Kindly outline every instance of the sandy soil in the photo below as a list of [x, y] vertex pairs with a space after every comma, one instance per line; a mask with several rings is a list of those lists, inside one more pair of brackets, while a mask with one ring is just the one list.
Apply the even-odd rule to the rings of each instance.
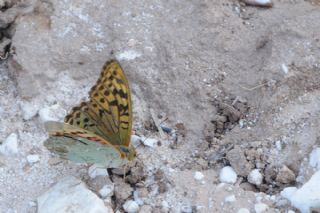
[[[237, 1], [141, 1], [137, 2], [117, 1], [97, 1], [93, 3], [80, 1], [31, 1], [24, 4], [8, 0], [4, 12], [19, 5], [16, 19], [6, 20], [9, 26], [2, 27], [2, 41], [9, 39], [12, 43], [9, 57], [1, 62], [0, 74], [0, 141], [4, 141], [12, 132], [18, 135], [18, 153], [11, 155], [0, 154], [0, 212], [36, 212], [37, 206], [36, 199], [62, 177], [72, 175], [82, 180], [90, 187], [90, 179], [87, 173], [88, 165], [81, 165], [55, 158], [41, 145], [47, 136], [38, 112], [44, 109], [55, 112], [54, 117], [63, 120], [65, 113], [85, 98], [99, 75], [100, 69], [105, 61], [112, 58], [118, 58], [128, 76], [133, 95], [134, 119], [134, 134], [159, 140], [158, 145], [151, 147], [140, 145], [137, 149], [138, 155], [127, 178], [133, 191], [139, 191], [144, 202], [141, 208], [159, 212], [236, 212], [243, 207], [255, 213], [255, 204], [262, 202], [268, 206], [267, 212], [286, 212], [291, 209], [296, 211], [279, 193], [284, 187], [299, 186], [307, 181], [313, 173], [302, 165], [312, 150], [319, 145], [320, 86], [320, 9], [318, 1], [275, 1], [272, 9], [247, 6]], [[221, 168], [230, 164], [239, 176], [235, 184], [220, 185], [218, 176]], [[247, 175], [254, 169], [259, 169], [263, 176], [263, 182], [258, 186], [248, 183]], [[111, 208], [123, 212], [122, 205], [128, 197], [112, 196]], [[110, 179], [121, 186], [125, 181], [110, 171]], [[26, 157], [33, 154], [39, 155], [40, 160], [30, 164]], [[193, 177], [198, 170], [205, 176], [200, 182]], [[174, 134], [166, 134], [159, 126], [164, 126], [173, 130]], [[235, 200], [230, 202], [225, 198], [235, 194]], [[8, 46], [3, 46], [3, 52], [9, 51]], [[12, 15], [10, 11], [3, 15]], [[53, 105], [59, 106], [52, 110]]]

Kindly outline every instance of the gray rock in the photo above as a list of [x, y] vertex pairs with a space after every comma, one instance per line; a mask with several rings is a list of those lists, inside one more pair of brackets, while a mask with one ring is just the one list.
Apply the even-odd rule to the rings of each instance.
[[278, 175], [277, 173], [276, 181], [277, 181], [284, 184], [291, 183], [295, 181], [296, 177], [293, 171], [288, 168], [288, 167], [284, 165], [279, 171]]
[[[89, 5], [85, 6], [82, 1], [76, 1], [67, 6], [65, 2], [55, 0], [44, 6], [39, 5], [40, 8], [45, 8], [46, 12], [45, 15], [29, 16], [21, 16], [16, 21], [16, 32], [12, 39], [16, 54], [10, 62], [9, 69], [13, 72], [17, 82], [19, 93], [23, 98], [31, 98], [40, 93], [46, 93], [43, 89], [47, 87], [47, 81], [56, 80], [59, 73], [66, 70], [71, 73], [73, 78], [78, 78], [91, 76], [93, 71], [98, 75], [102, 66], [112, 49], [111, 43], [113, 38], [112, 33], [108, 28], [113, 24], [110, 19], [111, 14], [105, 12], [105, 10], [98, 10], [95, 8], [109, 8], [108, 2], [102, 1], [98, 1]], [[70, 10], [65, 9], [70, 6]], [[15, 17], [15, 13], [11, 16]]]
[[93, 165], [89, 167], [88, 171], [88, 175], [93, 179], [99, 176], [109, 176], [107, 169], [104, 168], [104, 167], [97, 164], [93, 164]]
[[127, 200], [123, 205], [124, 210], [129, 213], [135, 213], [139, 211], [139, 206], [135, 201], [131, 200]]
[[37, 198], [38, 206], [38, 213], [46, 213], [67, 212], [90, 213], [100, 213], [113, 212], [110, 208], [106, 207], [101, 199], [95, 194], [88, 189], [83, 182], [79, 180], [72, 176], [69, 176], [64, 178], [57, 183], [46, 192]]
[[0, 146], [0, 153], [7, 156], [12, 155], [16, 155], [18, 152], [18, 137], [16, 133], [11, 133], [3, 142]]
[[152, 207], [148, 205], [143, 205], [140, 209], [140, 211], [138, 212], [143, 213], [148, 213], [152, 212]]
[[114, 178], [114, 180], [113, 180], [115, 184], [114, 192], [116, 199], [120, 202], [122, 202], [126, 200], [131, 196], [133, 192], [133, 188], [128, 184], [124, 182], [123, 181], [122, 179], [118, 178]]
[[104, 185], [99, 191], [100, 196], [104, 198], [111, 197], [113, 195], [114, 191], [114, 185], [112, 184], [106, 184], [108, 185]]
[[239, 146], [235, 146], [234, 149], [230, 150], [227, 154], [227, 158], [229, 161], [232, 167], [236, 172], [239, 175], [245, 177], [249, 176], [248, 175], [251, 171], [253, 167], [253, 165], [249, 162], [246, 159], [244, 152]]

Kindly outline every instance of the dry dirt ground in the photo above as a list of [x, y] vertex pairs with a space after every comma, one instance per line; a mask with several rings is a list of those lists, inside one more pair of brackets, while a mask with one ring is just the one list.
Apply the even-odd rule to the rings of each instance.
[[[269, 208], [264, 212], [279, 212], [296, 211], [279, 193], [285, 186], [299, 186], [308, 180], [312, 174], [302, 166], [312, 149], [319, 145], [320, 87], [320, 3], [316, 1], [288, 0], [275, 1], [272, 9], [247, 6], [237, 1], [198, 1], [160, 0], [152, 1], [98, 0], [92, 1], [72, 0], [43, 0], [23, 2], [13, 1], [1, 1], [1, 19], [5, 24], [0, 26], [2, 41], [3, 56], [9, 51], [0, 68], [0, 141], [4, 141], [12, 132], [18, 135], [18, 152], [12, 155], [0, 155], [0, 212], [36, 212], [38, 197], [64, 176], [72, 175], [84, 182], [97, 194], [87, 173], [89, 165], [72, 163], [53, 157], [42, 144], [47, 137], [39, 112], [56, 110], [52, 116], [62, 121], [65, 113], [87, 97], [87, 93], [99, 76], [100, 70], [106, 59], [118, 58], [128, 77], [133, 94], [134, 134], [157, 139], [158, 143], [153, 147], [141, 145], [137, 148], [138, 156], [128, 174], [127, 185], [121, 177], [110, 171], [110, 178], [121, 187], [139, 192], [144, 203], [140, 208], [148, 212], [236, 212], [243, 207], [255, 213], [254, 205], [258, 203], [265, 203]], [[221, 185], [218, 178], [221, 168], [230, 164], [238, 175], [238, 183]], [[108, 204], [116, 211], [123, 212], [122, 204], [128, 199], [133, 199], [131, 194], [122, 196], [115, 192]], [[263, 176], [263, 182], [259, 185], [249, 184], [247, 177], [251, 169], [259, 169]], [[26, 157], [34, 154], [39, 156], [39, 160], [31, 164]], [[194, 178], [196, 170], [205, 175], [201, 181]], [[171, 134], [166, 133], [161, 126], [171, 130]], [[225, 198], [234, 194], [235, 200]]]

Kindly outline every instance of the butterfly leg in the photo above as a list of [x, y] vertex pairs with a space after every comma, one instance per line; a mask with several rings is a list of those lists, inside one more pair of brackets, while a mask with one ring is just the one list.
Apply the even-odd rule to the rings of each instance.
[[124, 178], [124, 182], [126, 179], [126, 174], [127, 164], [129, 163], [125, 163], [123, 170], [124, 177], [123, 175]]

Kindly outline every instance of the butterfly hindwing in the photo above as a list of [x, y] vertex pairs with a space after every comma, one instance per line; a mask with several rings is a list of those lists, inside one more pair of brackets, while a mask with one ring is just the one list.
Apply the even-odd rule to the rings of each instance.
[[63, 123], [50, 121], [45, 124], [46, 128], [49, 132], [50, 136], [43, 144], [52, 152], [58, 155], [62, 158], [81, 163], [96, 163], [100, 164], [109, 168], [116, 168], [121, 166], [125, 164], [127, 160], [123, 155], [120, 150], [100, 137], [85, 130], [80, 128]]
[[109, 168], [118, 168], [126, 163], [126, 159], [121, 158], [118, 150], [111, 146], [102, 145], [98, 143], [93, 142], [84, 138], [75, 139], [75, 138], [63, 136], [50, 136], [45, 142], [46, 147], [52, 152], [58, 155], [63, 159], [69, 160], [80, 163], [95, 163], [100, 164]]

